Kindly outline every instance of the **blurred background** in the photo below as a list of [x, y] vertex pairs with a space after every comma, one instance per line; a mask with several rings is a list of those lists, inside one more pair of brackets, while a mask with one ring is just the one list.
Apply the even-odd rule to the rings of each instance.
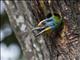
[[0, 60], [20, 60], [22, 57], [22, 53], [21, 48], [18, 41], [15, 36], [13, 31], [12, 30], [12, 29], [10, 25], [8, 17], [6, 11], [5, 13], [5, 8], [6, 8], [3, 2], [3, 1], [0, 0], [0, 52], [1, 52], [0, 56]]

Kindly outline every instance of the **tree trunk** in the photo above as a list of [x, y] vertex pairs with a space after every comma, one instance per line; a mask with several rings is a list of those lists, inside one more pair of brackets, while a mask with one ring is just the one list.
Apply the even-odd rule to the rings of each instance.
[[[6, 11], [9, 17], [9, 20], [13, 30], [14, 31], [17, 38], [22, 48], [23, 53], [26, 59], [27, 60], [80, 60], [80, 22], [79, 24], [80, 20], [80, 1], [76, 0], [33, 0], [27, 1], [29, 0], [24, 0], [18, 1], [20, 0], [7, 1], [5, 0], [4, 2], [6, 6]], [[45, 19], [48, 14], [49, 13], [53, 14], [54, 12], [59, 13], [62, 17], [62, 18], [64, 21], [64, 26], [62, 26], [60, 30], [54, 33], [55, 32], [51, 32], [47, 33], [47, 32], [37, 37], [35, 37], [34, 33], [30, 30], [32, 30], [32, 28], [36, 27], [39, 22], [44, 19]], [[34, 32], [37, 33], [37, 31]]]

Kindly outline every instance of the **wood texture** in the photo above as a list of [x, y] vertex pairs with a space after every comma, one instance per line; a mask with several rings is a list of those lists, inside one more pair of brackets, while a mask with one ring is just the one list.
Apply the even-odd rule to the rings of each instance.
[[[4, 2], [6, 6], [6, 11], [9, 17], [9, 20], [17, 38], [21, 46], [26, 60], [80, 60], [80, 22], [79, 24], [80, 20], [80, 1], [76, 0], [28, 0], [30, 1], [26, 0], [20, 0], [22, 1], [17, 0], [9, 1], [10, 0], [6, 1], [6, 0]], [[31, 29], [37, 26], [37, 25], [41, 20], [45, 19], [48, 13], [54, 14], [53, 13], [55, 12], [61, 15], [63, 20], [64, 20], [64, 26], [60, 26], [60, 30], [56, 31], [58, 32], [54, 32], [50, 31], [49, 33], [44, 33], [44, 34], [37, 37], [34, 36], [34, 33], [32, 33]], [[34, 32], [37, 33], [37, 31]]]

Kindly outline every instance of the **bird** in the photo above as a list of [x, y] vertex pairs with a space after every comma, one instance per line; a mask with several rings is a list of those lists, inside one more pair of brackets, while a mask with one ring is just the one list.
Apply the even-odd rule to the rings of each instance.
[[[56, 13], [54, 13], [54, 14], [50, 16], [45, 19], [40, 21], [37, 26], [38, 27], [33, 28], [32, 31], [36, 31], [34, 30], [41, 31], [35, 35], [38, 36], [45, 32], [47, 32], [49, 30], [55, 31], [58, 27], [59, 29], [60, 23], [61, 25], [62, 20], [60, 15]], [[49, 13], [49, 15], [50, 15], [50, 14]]]

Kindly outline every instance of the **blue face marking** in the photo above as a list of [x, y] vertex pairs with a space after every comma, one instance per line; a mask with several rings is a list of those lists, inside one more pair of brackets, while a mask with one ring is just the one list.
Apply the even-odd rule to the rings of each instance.
[[50, 26], [52, 31], [53, 30], [55, 29], [55, 26]]
[[51, 18], [47, 19], [46, 18], [45, 25], [46, 26], [48, 26], [53, 27], [55, 23], [54, 19], [53, 18], [52, 16]]
[[48, 23], [47, 21], [45, 25], [48, 26], [52, 26], [54, 21], [49, 21]]

